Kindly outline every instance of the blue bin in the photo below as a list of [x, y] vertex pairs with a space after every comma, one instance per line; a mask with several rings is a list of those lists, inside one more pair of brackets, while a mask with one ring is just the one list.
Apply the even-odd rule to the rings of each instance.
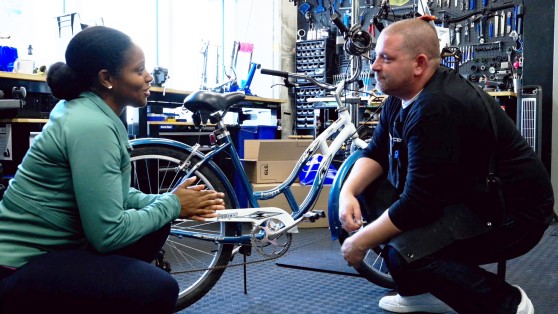
[[238, 135], [238, 139], [236, 147], [240, 158], [244, 158], [244, 140], [269, 139], [276, 139], [275, 132], [277, 128], [276, 126], [241, 126]]

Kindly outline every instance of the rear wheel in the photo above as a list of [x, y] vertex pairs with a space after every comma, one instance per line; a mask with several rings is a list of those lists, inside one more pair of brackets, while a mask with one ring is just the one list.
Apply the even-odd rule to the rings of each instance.
[[[388, 207], [393, 199], [394, 194], [389, 187], [389, 182], [379, 179], [367, 188], [363, 194], [369, 196], [364, 203], [364, 197], [359, 197], [359, 199], [365, 220], [365, 226], [378, 218], [382, 211]], [[383, 245], [378, 247], [368, 250], [360, 267], [355, 268], [359, 273], [369, 281], [379, 286], [390, 289], [395, 289], [395, 283], [388, 270], [384, 260], [383, 249]], [[341, 245], [350, 235], [343, 229], [338, 238]], [[342, 179], [343, 185], [348, 176], [349, 170]], [[336, 193], [337, 197], [339, 197], [339, 193]]]
[[[176, 309], [178, 311], [194, 303], [206, 294], [218, 281], [230, 259], [233, 245], [193, 239], [177, 235], [175, 231], [179, 230], [201, 232], [221, 236], [233, 236], [236, 232], [233, 224], [210, 222], [205, 223], [188, 220], [178, 219], [172, 222], [171, 233], [163, 247], [160, 256], [155, 260], [156, 265], [170, 272], [177, 281], [180, 288]], [[159, 145], [155, 146], [135, 146], [131, 153], [132, 175], [132, 186], [145, 193], [154, 194], [169, 192], [183, 179], [185, 172], [178, 170], [178, 166], [187, 158], [188, 152], [172, 147]], [[198, 179], [197, 184], [205, 184], [207, 188], [220, 191], [225, 193], [225, 208], [233, 208], [229, 196], [235, 191], [228, 191], [210, 166], [203, 166], [194, 174]], [[191, 164], [197, 163], [199, 159], [194, 157]]]
[[[386, 266], [384, 261], [383, 250], [383, 246], [379, 246], [375, 248], [368, 250], [360, 267], [355, 269], [364, 277], [369, 281], [381, 287], [389, 289], [395, 289], [395, 283], [388, 270]], [[342, 244], [348, 236], [347, 232], [343, 231], [339, 238], [339, 242]]]

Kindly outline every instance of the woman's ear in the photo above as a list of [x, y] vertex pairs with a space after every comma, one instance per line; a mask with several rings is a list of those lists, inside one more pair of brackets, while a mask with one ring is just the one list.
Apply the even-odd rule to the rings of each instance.
[[112, 78], [110, 74], [107, 70], [104, 69], [98, 72], [98, 78], [100, 85], [107, 89], [112, 89], [113, 83], [112, 85], [111, 78]]

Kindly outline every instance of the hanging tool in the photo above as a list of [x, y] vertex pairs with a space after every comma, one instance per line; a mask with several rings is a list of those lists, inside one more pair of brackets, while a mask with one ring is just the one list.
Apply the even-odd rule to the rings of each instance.
[[457, 46], [459, 46], [461, 42], [461, 30], [463, 26], [461, 24], [457, 24], [455, 27], [456, 45]]
[[307, 2], [305, 2], [301, 4], [300, 5], [298, 9], [301, 14], [304, 15], [311, 9], [310, 3], [309, 5]]
[[481, 16], [479, 20], [478, 26], [477, 31], [478, 29], [478, 37], [479, 43], [483, 44], [485, 42], [484, 33], [484, 28], [485, 16]]
[[507, 12], [507, 20], [506, 25], [507, 23], [506, 29], [506, 33], [510, 33], [512, 29], [512, 25], [511, 12]]
[[453, 43], [455, 39], [455, 27], [454, 25], [450, 25], [449, 32], [450, 32], [450, 36], [449, 45], [451, 46]]
[[325, 11], [325, 7], [323, 5], [323, 0], [317, 0], [318, 5], [314, 11], [316, 13], [321, 13]]
[[469, 29], [469, 24], [470, 23], [466, 22], [464, 28], [464, 39], [468, 42], [470, 42]]
[[503, 10], [500, 14], [500, 36], [504, 36], [504, 26], [507, 24], [504, 22], [506, 19], [504, 11]]
[[345, 14], [343, 16], [343, 23], [346, 27], [346, 28], [350, 29], [351, 27], [351, 12], [350, 10], [346, 10]]
[[499, 20], [500, 18], [496, 11], [496, 14], [494, 16], [494, 36], [497, 37], [498, 37], [499, 29]]
[[371, 18], [370, 23], [367, 30], [370, 35], [371, 35], [373, 39], [374, 41], [375, 35], [376, 37], [374, 23], [374, 19], [372, 19]]
[[516, 30], [519, 35], [521, 35], [523, 26], [523, 23], [524, 9], [522, 4], [521, 4], [517, 6], [517, 15], [516, 13], [517, 19], [517, 28]]

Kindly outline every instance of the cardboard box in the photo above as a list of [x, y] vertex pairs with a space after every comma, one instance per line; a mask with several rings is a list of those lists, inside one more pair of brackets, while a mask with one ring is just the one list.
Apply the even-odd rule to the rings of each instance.
[[298, 160], [304, 151], [313, 140], [283, 139], [285, 140], [244, 140], [244, 160], [273, 161]]
[[244, 160], [244, 168], [249, 179], [253, 183], [281, 183], [287, 178], [294, 168], [296, 164], [297, 160], [262, 161], [256, 160]]
[[[324, 185], [316, 202], [312, 209], [317, 210], [324, 210], [326, 217], [318, 219], [315, 223], [308, 222], [303, 222], [298, 225], [301, 228], [306, 228], [329, 227], [327, 215], [329, 194], [330, 193], [331, 185]], [[278, 207], [290, 213], [292, 212], [285, 196], [281, 194], [272, 199], [259, 201], [259, 205], [262, 207]], [[303, 202], [307, 194], [309, 193], [311, 186], [306, 186], [296, 183], [290, 188], [296, 200], [299, 205]], [[262, 191], [271, 189], [277, 186], [277, 184], [252, 184], [254, 191]]]
[[279, 183], [284, 181], [290, 174], [294, 168], [298, 160], [304, 151], [313, 140], [294, 140], [289, 139], [285, 140], [244, 140], [244, 167], [250, 181], [257, 184], [266, 183]]

